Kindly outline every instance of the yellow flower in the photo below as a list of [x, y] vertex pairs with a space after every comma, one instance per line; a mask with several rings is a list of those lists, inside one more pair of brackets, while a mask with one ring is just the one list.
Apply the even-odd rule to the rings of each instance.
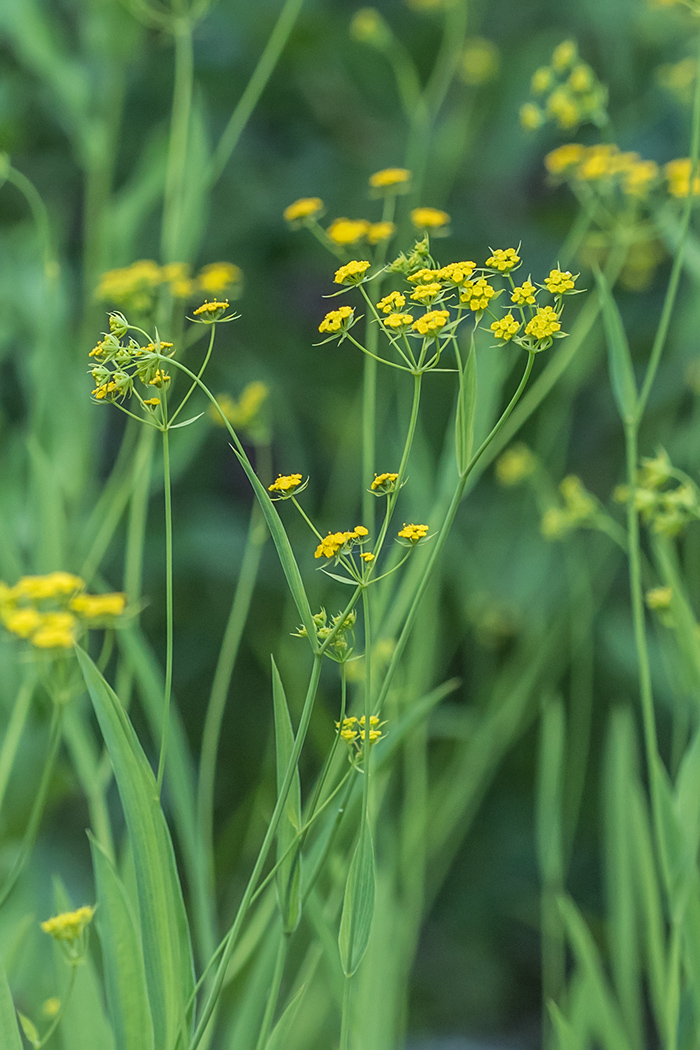
[[396, 309], [400, 310], [405, 304], [406, 300], [404, 295], [397, 291], [392, 291], [377, 303], [377, 309], [382, 312], [389, 313]]
[[573, 68], [568, 80], [569, 85], [576, 93], [584, 93], [591, 90], [595, 85], [594, 79], [591, 68], [586, 63], [580, 63]]
[[432, 336], [437, 337], [449, 318], [449, 311], [434, 310], [428, 312], [413, 323], [412, 329], [419, 334], [427, 337]]
[[659, 178], [659, 168], [657, 163], [651, 160], [640, 160], [626, 173], [623, 179], [623, 191], [629, 195], [636, 197], [646, 197], [651, 186]]
[[214, 262], [202, 268], [196, 278], [198, 288], [203, 292], [218, 295], [233, 285], [240, 283], [242, 279], [242, 272], [238, 266], [229, 262]]
[[515, 249], [511, 248], [505, 249], [496, 249], [493, 253], [486, 261], [485, 265], [490, 268], [495, 269], [501, 272], [508, 272], [515, 268], [521, 261]]
[[514, 318], [510, 312], [502, 318], [492, 323], [489, 328], [494, 332], [496, 337], [505, 341], [508, 341], [517, 333], [521, 326]]
[[89, 906], [83, 906], [75, 911], [62, 913], [41, 923], [41, 930], [50, 935], [54, 940], [72, 943], [78, 940], [85, 929], [91, 922], [95, 912], [95, 907]]
[[383, 241], [388, 240], [396, 233], [396, 227], [393, 222], [385, 221], [375, 223], [370, 225], [367, 231], [366, 236], [368, 243], [375, 245]]
[[469, 304], [469, 308], [475, 312], [479, 312], [485, 310], [488, 306], [490, 299], [495, 295], [495, 291], [488, 283], [485, 278], [481, 277], [476, 281], [467, 281], [463, 287], [460, 296], [460, 301]]
[[46, 1018], [53, 1018], [60, 1012], [61, 1006], [61, 1000], [57, 997], [50, 997], [44, 1001], [42, 1008], [42, 1012]]
[[40, 612], [33, 607], [17, 609], [10, 606], [0, 609], [0, 616], [7, 630], [21, 638], [28, 638], [40, 627], [42, 618]]
[[31, 644], [39, 648], [46, 649], [61, 648], [68, 649], [72, 648], [75, 642], [74, 630], [76, 625], [75, 617], [66, 612], [44, 613], [40, 625], [30, 638]]
[[142, 311], [148, 310], [152, 307], [154, 290], [163, 282], [162, 270], [154, 260], [139, 260], [128, 267], [113, 270], [103, 273], [100, 278], [96, 292], [97, 299], [114, 302], [119, 305], [128, 303], [135, 309]]
[[[664, 173], [668, 182], [668, 190], [671, 195], [677, 198], [687, 197], [691, 191], [690, 183], [691, 167], [691, 158], [680, 158], [671, 161], [664, 166]], [[692, 191], [693, 196], [700, 194], [700, 165], [693, 178]]]
[[375, 555], [370, 552], [363, 552], [360, 556], [365, 562], [370, 563], [375, 560]]
[[398, 533], [398, 537], [406, 540], [412, 544], [416, 544], [426, 536], [429, 530], [429, 525], [404, 524], [404, 528]]
[[427, 268], [422, 268], [407, 277], [407, 282], [414, 284], [423, 284], [436, 280], [440, 271]]
[[565, 87], [559, 87], [550, 95], [546, 105], [547, 113], [555, 119], [561, 128], [571, 128], [576, 126], [582, 117], [577, 101]]
[[386, 472], [378, 475], [376, 473], [374, 479], [371, 485], [371, 491], [376, 494], [387, 494], [393, 491], [398, 478], [398, 474]]
[[574, 285], [578, 275], [572, 276], [570, 271], [563, 272], [558, 269], [553, 269], [544, 282], [548, 290], [552, 294], [561, 295], [574, 289]]
[[447, 212], [431, 207], [419, 207], [411, 211], [410, 215], [411, 221], [417, 229], [433, 230], [441, 229], [449, 225], [451, 218]]
[[550, 174], [561, 174], [578, 165], [582, 159], [585, 153], [585, 147], [578, 143], [567, 143], [557, 148], [546, 155], [544, 163]]
[[399, 313], [392, 313], [387, 317], [383, 319], [383, 323], [387, 328], [391, 328], [397, 330], [409, 327], [413, 322], [414, 319], [412, 314], [397, 312]]
[[310, 198], [301, 198], [289, 205], [283, 212], [283, 216], [286, 221], [291, 223], [298, 222], [305, 219], [315, 219], [321, 214], [324, 208], [323, 201], [317, 197]]
[[467, 39], [460, 64], [459, 71], [462, 81], [471, 86], [478, 86], [488, 82], [497, 76], [500, 63], [500, 53], [498, 47], [491, 41], [485, 38], [476, 36]]
[[451, 262], [437, 271], [426, 271], [427, 273], [432, 274], [438, 279], [454, 286], [460, 286], [471, 277], [476, 265], [473, 261]]
[[25, 597], [34, 600], [40, 600], [71, 595], [85, 587], [85, 583], [83, 579], [74, 574], [59, 570], [45, 575], [27, 576], [21, 577], [13, 589], [13, 593], [17, 596]]
[[648, 590], [645, 597], [648, 608], [654, 610], [666, 610], [670, 608], [673, 592], [671, 586], [663, 586]]
[[352, 531], [344, 532], [330, 533], [322, 539], [315, 552], [314, 557], [317, 558], [324, 557], [328, 559], [336, 557], [339, 553], [343, 553], [351, 548], [354, 544], [363, 542], [364, 537], [368, 535], [368, 530], [362, 526], [358, 526]]
[[496, 463], [495, 469], [496, 477], [499, 483], [506, 487], [514, 486], [534, 473], [536, 466], [535, 457], [526, 445], [519, 443], [510, 448], [500, 456]]
[[370, 188], [377, 189], [392, 188], [398, 186], [405, 187], [410, 180], [412, 174], [409, 170], [402, 168], [387, 168], [379, 171], [371, 175], [369, 179]]
[[201, 317], [203, 321], [210, 322], [218, 320], [225, 312], [229, 307], [229, 301], [224, 299], [220, 301], [216, 300], [210, 302], [206, 301], [199, 307], [192, 312], [195, 317]]
[[171, 380], [171, 376], [167, 373], [160, 369], [157, 369], [152, 379], [150, 380], [148, 385], [155, 386], [156, 388], [160, 388], [168, 384]]
[[526, 130], [531, 131], [538, 130], [542, 125], [544, 121], [544, 115], [538, 106], [531, 102], [527, 102], [520, 107], [519, 116], [521, 126]]
[[536, 301], [536, 288], [529, 279], [520, 286], [514, 288], [511, 295], [511, 301], [517, 305], [523, 305], [525, 304], [534, 305]]
[[154, 398], [145, 399], [143, 402], [144, 405], [155, 408], [160, 404], [160, 398], [156, 397], [152, 397]]
[[73, 611], [88, 619], [117, 616], [123, 615], [126, 605], [126, 595], [119, 592], [113, 592], [96, 595], [81, 594], [75, 597], [70, 601], [69, 606]]
[[340, 308], [328, 312], [319, 326], [319, 332], [336, 333], [348, 327], [348, 323], [354, 312], [352, 307], [348, 306], [341, 306]]
[[536, 315], [527, 324], [525, 330], [526, 335], [532, 336], [539, 341], [550, 337], [561, 329], [561, 325], [558, 316], [552, 307], [547, 306], [543, 308], [538, 308]]
[[98, 400], [107, 399], [109, 395], [117, 392], [117, 384], [113, 381], [109, 381], [96, 387], [92, 392], [92, 396]]
[[355, 244], [366, 236], [367, 232], [371, 225], [368, 221], [363, 219], [357, 220], [352, 220], [345, 218], [337, 218], [326, 231], [329, 238], [332, 242], [340, 246], [347, 246]]
[[293, 474], [287, 476], [279, 475], [275, 482], [268, 486], [268, 491], [281, 493], [285, 495], [290, 496], [298, 489], [302, 481], [302, 474]]
[[334, 279], [334, 283], [343, 284], [356, 284], [361, 282], [365, 273], [369, 268], [371, 264], [367, 261], [362, 261], [352, 260], [338, 269], [335, 274]]
[[574, 40], [568, 39], [558, 45], [555, 49], [552, 55], [551, 64], [553, 69], [558, 72], [563, 72], [573, 65], [577, 58], [577, 46]]
[[[218, 395], [217, 401], [228, 421], [232, 426], [242, 428], [250, 428], [260, 421], [259, 416], [261, 408], [269, 396], [269, 389], [266, 384], [260, 381], [254, 381], [246, 385], [239, 398], [235, 399], [226, 393]], [[209, 414], [213, 421], [220, 426], [224, 425], [216, 408], [212, 405], [209, 410]]]
[[594, 181], [610, 176], [614, 170], [615, 163], [614, 158], [618, 151], [616, 145], [602, 143], [588, 148], [585, 152], [580, 162], [576, 173], [578, 177], [588, 181]]
[[418, 285], [411, 294], [410, 298], [425, 304], [432, 302], [439, 294], [441, 290], [441, 286], [438, 282], [424, 285]]
[[532, 76], [530, 88], [533, 94], [541, 94], [545, 92], [551, 87], [553, 79], [552, 70], [548, 67], [539, 67]]

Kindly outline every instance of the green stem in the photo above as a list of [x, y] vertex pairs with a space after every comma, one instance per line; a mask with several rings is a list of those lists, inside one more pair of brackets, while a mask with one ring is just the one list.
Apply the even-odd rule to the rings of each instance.
[[14, 185], [24, 197], [30, 209], [42, 247], [42, 251], [44, 262], [44, 270], [47, 280], [54, 282], [59, 274], [59, 265], [53, 244], [49, 215], [46, 205], [32, 182], [24, 174], [10, 166], [1, 173], [10, 184]]
[[413, 396], [410, 420], [398, 473], [398, 477], [394, 491], [388, 498], [387, 511], [374, 550], [375, 556], [379, 555], [384, 543], [391, 518], [397, 502], [400, 490], [404, 482], [408, 463], [416, 431], [420, 404], [422, 384], [422, 374], [414, 374]]
[[62, 999], [60, 1008], [57, 1014], [41, 1040], [35, 1044], [35, 1050], [41, 1050], [46, 1044], [52, 1036], [63, 1018], [70, 1000], [74, 986], [77, 968], [78, 963], [72, 963], [68, 987], [65, 995]]
[[62, 738], [62, 720], [63, 706], [54, 702], [49, 739], [49, 745], [47, 757], [19, 852], [0, 894], [0, 908], [4, 905], [10, 895], [30, 856], [36, 837], [45, 806], [49, 788]]
[[266, 535], [265, 526], [255, 503], [251, 516], [249, 529], [240, 570], [212, 684], [203, 730], [199, 768], [197, 811], [205, 852], [210, 858], [213, 854], [213, 806], [216, 764], [223, 716], [236, 660], [244, 627], [248, 617]]
[[[689, 185], [688, 195], [684, 204], [680, 230], [679, 242], [674, 259], [668, 286], [659, 322], [637, 406], [636, 421], [641, 421], [656, 374], [667, 335], [676, 299], [683, 262], [684, 249], [689, 229], [694, 197], [693, 184], [698, 168], [698, 161], [700, 153], [700, 77], [696, 77], [692, 114]], [[700, 33], [697, 40], [697, 62], [700, 63]]]
[[0, 810], [1, 810], [10, 775], [13, 768], [22, 734], [25, 726], [36, 684], [36, 672], [32, 667], [27, 675], [18, 692], [0, 749]]
[[[172, 688], [173, 654], [173, 563], [171, 486], [168, 425], [166, 421], [162, 431], [163, 454], [165, 530], [166, 560], [166, 652], [163, 721], [157, 779], [158, 798], [161, 793], [170, 723], [170, 708]], [[164, 411], [164, 417], [167, 411], [165, 389], [165, 385], [162, 391]]]
[[224, 981], [228, 964], [239, 934], [276, 833], [298, 763], [313, 709], [321, 673], [322, 657], [315, 653], [312, 671], [297, 733], [287, 769], [278, 796], [276, 804], [235, 918], [227, 936], [226, 941], [211, 989], [190, 1043], [189, 1050], [196, 1050], [202, 1039], [215, 1009]]
[[349, 1050], [350, 1044], [350, 1004], [351, 978], [346, 976], [344, 986], [341, 1021], [340, 1050]]
[[238, 102], [215, 150], [207, 171], [207, 180], [211, 186], [218, 180], [239, 140], [278, 61], [299, 15], [304, 0], [286, 0], [256, 67], [241, 97]]
[[189, 15], [182, 15], [173, 20], [173, 31], [175, 46], [175, 69], [169, 147], [165, 188], [161, 240], [161, 252], [164, 262], [177, 262], [181, 247], [186, 164], [188, 153], [188, 139], [193, 83], [192, 26]]
[[216, 328], [216, 324], [212, 324], [209, 345], [203, 362], [197, 374], [197, 379], [193, 382], [169, 421], [171, 427], [187, 402], [195, 390], [209, 362], [213, 348]]
[[289, 936], [281, 932], [281, 937], [278, 949], [273, 976], [267, 995], [267, 1000], [262, 1024], [256, 1045], [256, 1050], [265, 1050], [269, 1039], [285, 967], [289, 942]]

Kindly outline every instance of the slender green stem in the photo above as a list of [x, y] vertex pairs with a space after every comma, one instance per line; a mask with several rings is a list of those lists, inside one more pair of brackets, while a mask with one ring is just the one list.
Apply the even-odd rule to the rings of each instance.
[[216, 324], [212, 324], [209, 345], [204, 359], [197, 374], [197, 380], [193, 381], [189, 389], [183, 398], [180, 404], [173, 414], [169, 421], [169, 425], [172, 426], [187, 402], [197, 387], [197, 385], [206, 369], [212, 353], [215, 336]]
[[378, 556], [384, 544], [387, 532], [398, 498], [400, 490], [405, 480], [407, 467], [415, 436], [419, 412], [422, 384], [422, 374], [414, 374], [413, 397], [410, 419], [394, 492], [388, 498], [387, 509], [374, 550], [375, 556]]
[[54, 702], [49, 738], [48, 752], [35, 798], [19, 851], [13, 866], [0, 893], [0, 908], [7, 901], [30, 856], [39, 828], [62, 739], [62, 723], [63, 705]]
[[45, 274], [48, 280], [55, 281], [59, 272], [59, 265], [54, 248], [48, 211], [39, 193], [31, 181], [22, 173], [11, 166], [1, 172], [7, 181], [16, 187], [24, 197], [30, 209], [41, 242]]
[[322, 657], [316, 653], [299, 726], [289, 762], [278, 796], [276, 804], [235, 918], [227, 936], [225, 946], [208, 996], [189, 1046], [189, 1050], [197, 1050], [216, 1007], [223, 985], [228, 963], [248, 910], [260, 876], [275, 836], [297, 766], [313, 709], [321, 673]]
[[[681, 223], [679, 241], [676, 251], [660, 318], [642, 387], [638, 400], [636, 417], [638, 423], [641, 421], [656, 374], [667, 335], [676, 298], [682, 269], [685, 244], [689, 230], [694, 197], [693, 184], [697, 174], [700, 151], [700, 77], [696, 78], [692, 115], [689, 182], [688, 193], [684, 206]], [[700, 33], [697, 39], [697, 60], [700, 64]]]
[[207, 179], [211, 186], [218, 180], [238, 142], [278, 61], [296, 22], [304, 0], [286, 0], [255, 69], [247, 85], [236, 106], [216, 148], [207, 171]]
[[40, 1041], [35, 1044], [35, 1050], [41, 1050], [51, 1038], [64, 1016], [72, 994], [75, 982], [77, 967], [78, 963], [71, 964], [71, 970], [68, 987], [65, 994], [62, 998], [60, 1008], [48, 1029]]
[[[170, 722], [170, 708], [172, 688], [173, 656], [173, 564], [171, 484], [168, 425], [166, 421], [162, 429], [164, 493], [166, 564], [166, 652], [163, 715], [163, 722], [157, 778], [157, 791], [160, 798], [163, 779]], [[164, 408], [164, 416], [167, 412], [165, 386], [162, 388], [162, 401]]]
[[0, 749], [0, 811], [1, 811], [8, 782], [16, 757], [19, 745], [29, 712], [32, 698], [36, 685], [36, 672], [32, 666], [27, 674], [18, 692]]
[[350, 1022], [351, 982], [352, 978], [346, 976], [344, 986], [341, 1021], [340, 1050], [349, 1050], [350, 1046]]
[[249, 529], [238, 578], [213, 680], [204, 723], [200, 757], [197, 804], [198, 820], [202, 835], [204, 849], [209, 857], [213, 857], [213, 807], [216, 765], [222, 722], [230, 685], [244, 627], [247, 620], [259, 569], [262, 551], [266, 536], [266, 529], [256, 504], [251, 514]]
[[161, 252], [164, 262], [177, 262], [181, 250], [183, 213], [183, 201], [185, 190], [185, 176], [188, 153], [188, 141], [193, 83], [192, 23], [188, 13], [173, 19], [173, 29], [175, 48], [175, 67], [172, 108], [161, 239]]
[[279, 995], [286, 962], [289, 940], [289, 936], [281, 931], [274, 972], [267, 994], [267, 999], [263, 1019], [256, 1046], [256, 1050], [265, 1050], [270, 1034]]

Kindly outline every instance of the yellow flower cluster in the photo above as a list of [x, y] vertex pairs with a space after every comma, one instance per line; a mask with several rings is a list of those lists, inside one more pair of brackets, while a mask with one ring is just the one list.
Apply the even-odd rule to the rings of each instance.
[[354, 311], [352, 307], [346, 305], [327, 313], [325, 317], [319, 325], [319, 332], [334, 334], [347, 328]]
[[131, 309], [140, 314], [147, 314], [151, 312], [155, 303], [155, 298], [160, 289], [166, 288], [174, 298], [184, 300], [193, 298], [200, 293], [217, 294], [227, 291], [237, 291], [242, 281], [242, 273], [239, 267], [229, 262], [217, 262], [205, 265], [194, 278], [186, 263], [171, 263], [160, 267], [154, 260], [139, 260], [128, 267], [106, 271], [100, 278], [96, 292], [97, 299]]
[[298, 490], [302, 482], [302, 474], [293, 474], [287, 476], [279, 475], [277, 479], [272, 484], [268, 486], [268, 491], [281, 494], [285, 496], [291, 496]]
[[586, 489], [580, 479], [573, 474], [564, 478], [560, 484], [559, 488], [564, 500], [564, 506], [550, 507], [543, 516], [541, 523], [541, 532], [544, 537], [551, 540], [560, 539], [577, 526], [592, 523], [598, 511], [598, 504], [594, 497]]
[[369, 733], [365, 732], [366, 720], [364, 715], [359, 718], [355, 717], [345, 717], [342, 722], [336, 722], [336, 727], [341, 738], [351, 745], [355, 744], [359, 741], [363, 742], [369, 738], [370, 746], [383, 736], [381, 727], [387, 722], [381, 722], [378, 716], [374, 715], [370, 716], [370, 724]]
[[451, 286], [459, 287], [470, 279], [477, 265], [473, 261], [452, 262], [438, 270], [435, 275], [440, 280]]
[[377, 309], [382, 312], [389, 313], [395, 310], [401, 310], [406, 303], [406, 299], [404, 295], [397, 291], [392, 291], [377, 303]]
[[479, 312], [487, 309], [489, 302], [496, 293], [494, 288], [490, 286], [485, 278], [481, 277], [474, 281], [467, 281], [462, 288], [460, 295], [461, 302], [468, 303], [470, 309], [475, 312]]
[[96, 909], [92, 906], [84, 906], [74, 911], [62, 913], [41, 923], [41, 930], [48, 934], [56, 941], [73, 943], [78, 940], [92, 920]]
[[[239, 398], [235, 399], [225, 392], [217, 397], [217, 402], [231, 425], [241, 429], [256, 429], [260, 421], [260, 415], [262, 407], [269, 397], [269, 387], [261, 381], [254, 381], [246, 385]], [[212, 420], [220, 426], [224, 425], [216, 408], [212, 405], [209, 410], [209, 414]]]
[[393, 237], [396, 231], [396, 227], [394, 223], [389, 221], [382, 221], [376, 223], [370, 224], [366, 234], [366, 238], [369, 244], [376, 245]]
[[529, 279], [520, 286], [513, 288], [511, 296], [511, 301], [517, 305], [534, 305], [536, 301], [536, 289], [533, 283]]
[[673, 591], [671, 586], [661, 586], [648, 590], [645, 596], [645, 600], [648, 608], [652, 610], [668, 610], [671, 605]]
[[496, 249], [490, 257], [486, 259], [485, 265], [490, 268], [495, 269], [503, 273], [509, 272], [515, 268], [520, 264], [521, 260], [515, 249], [511, 248], [505, 249]]
[[405, 540], [410, 544], [415, 545], [421, 540], [425, 538], [429, 530], [429, 526], [424, 524], [417, 525], [415, 524], [404, 524], [403, 529], [398, 532], [398, 537]]
[[12, 587], [0, 580], [0, 621], [11, 634], [26, 640], [39, 649], [71, 649], [88, 621], [104, 621], [122, 615], [126, 605], [126, 596], [120, 593], [93, 595], [84, 593], [85, 583], [80, 577], [62, 570], [43, 575], [24, 576]]
[[643, 458], [637, 474], [635, 487], [630, 491], [627, 486], [619, 486], [614, 493], [614, 499], [625, 504], [631, 500], [644, 521], [651, 526], [654, 532], [671, 537], [675, 536], [692, 521], [700, 519], [700, 493], [691, 478], [674, 468], [666, 452], [662, 450], [653, 458]]
[[411, 173], [409, 170], [402, 168], [387, 168], [372, 174], [369, 179], [369, 184], [372, 189], [377, 190], [381, 190], [391, 189], [396, 191], [397, 187], [404, 189], [410, 181]]
[[369, 531], [363, 526], [357, 526], [353, 531], [330, 533], [322, 539], [315, 552], [314, 557], [332, 559], [343, 553], [348, 553], [354, 545], [363, 543]]
[[536, 468], [536, 459], [530, 449], [523, 443], [517, 443], [510, 448], [500, 456], [496, 463], [495, 470], [497, 480], [502, 486], [507, 487], [515, 486], [533, 474]]
[[400, 313], [392, 313], [387, 317], [383, 319], [383, 324], [388, 328], [396, 330], [402, 330], [412, 326], [414, 319], [412, 314], [398, 312]]
[[[586, 147], [578, 143], [566, 143], [545, 156], [545, 166], [550, 175], [557, 179], [565, 181], [594, 183], [599, 185], [602, 191], [609, 192], [617, 188], [626, 196], [639, 199], [647, 197], [650, 191], [659, 181], [660, 175], [659, 167], [654, 161], [643, 159], [637, 152], [621, 152], [615, 144], [601, 143]], [[667, 169], [667, 177], [671, 182], [671, 176]]]
[[371, 491], [378, 495], [388, 494], [394, 490], [398, 477], [397, 473], [386, 472], [381, 474], [375, 474], [374, 479], [371, 484]]
[[685, 198], [689, 195], [696, 196], [700, 194], [700, 171], [696, 170], [693, 178], [691, 191], [691, 158], [674, 159], [665, 165], [664, 172], [668, 185], [668, 193], [675, 198]]
[[558, 269], [553, 269], [545, 279], [544, 283], [550, 293], [554, 295], [562, 295], [574, 289], [575, 281], [579, 275], [572, 275], [570, 271], [562, 271]]
[[449, 214], [442, 210], [431, 207], [419, 207], [411, 211], [410, 216], [412, 224], [419, 230], [430, 230], [434, 232], [443, 230], [449, 225], [451, 218]]
[[528, 130], [536, 130], [548, 122], [552, 122], [562, 129], [572, 128], [584, 122], [603, 124], [606, 118], [607, 92], [590, 66], [579, 59], [577, 46], [573, 40], [566, 40], [555, 48], [548, 66], [539, 67], [533, 75], [531, 82], [531, 94], [533, 98], [522, 106], [520, 112], [521, 125]]
[[413, 300], [420, 302], [424, 304], [431, 303], [441, 293], [441, 284], [437, 282], [416, 286], [410, 297]]
[[338, 269], [335, 274], [334, 279], [334, 283], [341, 284], [356, 284], [361, 282], [366, 272], [371, 265], [369, 261], [362, 261], [352, 260]]
[[297, 200], [288, 206], [283, 212], [283, 216], [286, 221], [293, 224], [301, 223], [305, 220], [310, 221], [316, 220], [323, 211], [324, 207], [323, 201], [317, 197], [303, 198]]
[[488, 82], [495, 78], [498, 74], [500, 62], [500, 53], [498, 47], [491, 41], [485, 38], [476, 36], [466, 39], [459, 69], [459, 74], [464, 83], [470, 86], [479, 86]]
[[510, 311], [502, 318], [492, 323], [489, 327], [496, 337], [504, 341], [509, 341], [519, 330], [521, 326], [515, 319]]
[[449, 319], [449, 311], [445, 310], [434, 310], [428, 312], [414, 322], [411, 327], [415, 331], [419, 334], [426, 337], [437, 337]]
[[203, 321], [208, 322], [213, 322], [220, 319], [229, 308], [229, 304], [228, 300], [220, 300], [206, 301], [193, 311], [193, 316], [199, 318]]
[[535, 315], [527, 324], [524, 333], [538, 340], [545, 340], [561, 330], [561, 326], [558, 315], [552, 307], [548, 306], [538, 309]]

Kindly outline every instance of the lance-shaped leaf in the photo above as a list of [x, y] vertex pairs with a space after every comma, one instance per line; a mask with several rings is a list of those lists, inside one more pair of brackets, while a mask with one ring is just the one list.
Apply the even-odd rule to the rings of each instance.
[[[290, 849], [301, 829], [301, 793], [298, 766], [294, 773], [277, 831], [277, 852], [278, 860], [290, 850], [278, 869], [276, 878], [278, 899], [285, 933], [291, 933], [297, 927], [301, 914], [301, 855], [298, 849]], [[285, 692], [274, 658], [272, 658], [272, 675], [276, 754], [277, 788], [281, 790], [291, 758], [294, 746], [294, 735]]]
[[620, 416], [625, 424], [633, 423], [637, 412], [638, 398], [637, 389], [629, 346], [620, 314], [605, 276], [599, 270], [596, 275], [608, 350], [610, 375], [613, 392]]
[[342, 967], [346, 977], [350, 977], [357, 971], [367, 947], [371, 931], [375, 894], [375, 866], [372, 837], [368, 822], [363, 818], [359, 839], [351, 862], [346, 884], [339, 936], [339, 948]]
[[187, 919], [170, 834], [160, 804], [154, 775], [129, 719], [118, 698], [87, 654], [78, 647], [77, 656], [112, 763], [132, 848], [136, 878], [144, 957], [156, 1046], [171, 1047], [184, 1021], [184, 1012], [193, 990], [193, 966]]
[[2, 960], [0, 958], [0, 1046], [5, 1050], [23, 1050], [21, 1037], [18, 1025], [17, 1016]]

